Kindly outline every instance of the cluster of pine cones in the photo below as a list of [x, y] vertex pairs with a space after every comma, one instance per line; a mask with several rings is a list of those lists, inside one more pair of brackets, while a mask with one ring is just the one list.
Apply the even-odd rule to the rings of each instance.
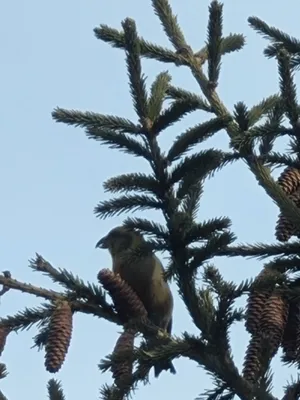
[[147, 318], [147, 312], [143, 304], [139, 298], [126, 282], [121, 279], [119, 275], [116, 275], [108, 269], [102, 269], [98, 275], [98, 280], [108, 292], [113, 300], [116, 310], [124, 325], [124, 329], [116, 343], [113, 354], [122, 356], [122, 362], [115, 361], [111, 367], [115, 384], [119, 389], [125, 391], [130, 388], [132, 383], [133, 371], [133, 359], [134, 341], [136, 333], [134, 329], [126, 327], [126, 323], [133, 319], [140, 319]]
[[[264, 268], [255, 280], [254, 287], [249, 296], [248, 300], [246, 316], [246, 329], [251, 335], [251, 339], [246, 354], [244, 363], [243, 374], [244, 378], [252, 383], [256, 382], [262, 371], [264, 361], [273, 357], [281, 345], [283, 352], [283, 362], [300, 362], [300, 302], [289, 303], [275, 288], [275, 284], [259, 289], [255, 284], [261, 284], [263, 280], [275, 278], [276, 272], [270, 269]], [[288, 197], [300, 208], [300, 170], [288, 166], [279, 177], [277, 183]], [[286, 242], [293, 236], [300, 238], [300, 231], [289, 218], [285, 216], [280, 212], [276, 226], [275, 234], [277, 241]]]
[[[291, 167], [287, 167], [282, 173], [278, 179], [277, 183], [289, 198], [300, 208], [300, 170]], [[292, 236], [296, 236], [300, 239], [300, 229], [296, 228], [292, 221], [281, 213], [280, 212], [276, 226], [275, 235], [278, 241], [285, 242], [289, 240]]]
[[269, 284], [255, 288], [255, 284], [262, 284], [262, 280], [271, 281], [275, 276], [276, 272], [268, 268], [264, 268], [255, 280], [253, 288], [248, 298], [246, 317], [246, 329], [252, 335], [247, 350], [244, 363], [243, 375], [245, 379], [252, 383], [256, 382], [264, 368], [264, 360], [272, 359], [281, 345], [283, 352], [283, 361], [289, 363], [299, 363], [300, 359], [300, 302], [290, 302], [275, 288], [275, 279], [273, 279], [274, 284]]

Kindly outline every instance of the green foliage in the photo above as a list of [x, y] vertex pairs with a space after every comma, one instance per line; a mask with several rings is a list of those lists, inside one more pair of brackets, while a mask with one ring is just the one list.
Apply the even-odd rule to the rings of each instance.
[[172, 103], [167, 109], [163, 110], [159, 117], [155, 120], [153, 126], [152, 130], [153, 134], [157, 134], [161, 132], [167, 128], [171, 126], [176, 122], [178, 122], [187, 114], [198, 109], [199, 108], [199, 104], [198, 100], [193, 98], [183, 100], [177, 100]]
[[208, 77], [209, 81], [215, 85], [217, 84], [220, 72], [221, 62], [221, 52], [222, 30], [222, 19], [223, 5], [217, 1], [212, 1], [209, 10], [208, 35], [207, 43], [208, 65]]
[[140, 218], [128, 218], [124, 221], [124, 225], [128, 227], [128, 228], [135, 229], [139, 230], [142, 234], [146, 234], [152, 236], [156, 238], [162, 239], [167, 242], [169, 237], [169, 233], [167, 229], [162, 225], [158, 223], [144, 219]]
[[198, 106], [194, 109], [196, 110], [197, 109], [209, 112], [213, 112], [213, 111], [208, 102], [200, 96], [194, 93], [188, 91], [182, 88], [175, 87], [171, 85], [169, 85], [167, 92], [167, 99], [171, 99], [189, 103], [197, 105]]
[[140, 47], [136, 30], [135, 22], [131, 19], [127, 19], [121, 23], [124, 30], [124, 40], [126, 55], [126, 61], [128, 74], [130, 82], [130, 90], [132, 98], [135, 111], [141, 121], [148, 117], [148, 101], [145, 83], [145, 77], [142, 75], [140, 59]]
[[169, 40], [172, 44], [176, 50], [180, 50], [186, 46], [186, 42], [182, 31], [178, 23], [177, 18], [173, 13], [170, 4], [165, 0], [152, 0], [152, 5], [155, 13], [158, 17], [165, 32]]
[[129, 174], [126, 174], [111, 178], [104, 182], [103, 186], [105, 191], [113, 193], [120, 193], [124, 192], [126, 193], [131, 191], [142, 192], [147, 192], [153, 195], [159, 195], [160, 191], [161, 191], [159, 182], [157, 180], [153, 175], [147, 175], [143, 173], [133, 173]]
[[270, 40], [274, 43], [282, 43], [286, 49], [289, 53], [295, 54], [300, 52], [300, 41], [296, 39], [274, 27], [268, 25], [267, 23], [256, 17], [248, 17], [248, 21], [251, 27], [259, 33], [263, 35], [263, 37]]
[[43, 349], [46, 345], [47, 342], [49, 338], [49, 321], [48, 321], [43, 324], [41, 324], [41, 327], [38, 334], [36, 334], [33, 338], [34, 346], [33, 344], [32, 348], [36, 346], [39, 351]]
[[0, 323], [8, 326], [16, 332], [20, 330], [29, 329], [35, 324], [40, 324], [42, 320], [48, 319], [51, 315], [53, 311], [51, 305], [45, 304], [41, 307], [29, 308], [25, 308], [24, 310], [17, 313], [13, 316], [9, 316], [5, 318], [0, 318]]
[[214, 118], [206, 122], [197, 124], [197, 125], [187, 130], [176, 137], [168, 153], [167, 158], [170, 163], [179, 160], [182, 156], [196, 145], [200, 144], [221, 130], [226, 128], [227, 123], [229, 120], [217, 118]]
[[157, 201], [155, 197], [151, 196], [143, 195], [135, 195], [133, 196], [125, 195], [118, 198], [100, 202], [95, 208], [94, 211], [97, 217], [104, 219], [110, 216], [120, 215], [122, 213], [137, 210], [155, 209], [157, 210], [162, 209], [162, 205], [160, 201]]
[[101, 142], [105, 144], [109, 145], [110, 148], [120, 150], [126, 153], [137, 157], [141, 157], [151, 162], [151, 154], [149, 150], [144, 144], [135, 139], [127, 136], [129, 135], [114, 132], [107, 129], [100, 129], [93, 127], [95, 128], [89, 128], [86, 130], [86, 134], [88, 137]]
[[67, 110], [60, 108], [56, 108], [52, 113], [53, 119], [57, 122], [63, 122], [69, 125], [72, 125], [76, 127], [92, 128], [96, 127], [101, 130], [101, 129], [105, 129], [112, 130], [116, 132], [125, 133], [137, 134], [139, 131], [137, 126], [133, 123], [127, 119], [119, 117], [114, 116], [106, 115], [90, 112], [83, 112], [76, 110]]
[[50, 379], [47, 386], [48, 392], [49, 400], [66, 400], [65, 396], [64, 395], [62, 387], [60, 382], [54, 379]]
[[275, 111], [279, 104], [280, 105], [282, 100], [281, 99], [279, 95], [275, 94], [268, 97], [264, 99], [256, 105], [249, 109], [248, 114], [248, 123], [249, 127], [253, 126], [254, 125], [264, 116]]
[[[170, 63], [174, 63], [178, 62], [178, 56], [174, 52], [163, 47], [159, 46], [147, 41], [140, 37], [139, 39], [140, 45], [140, 49], [141, 55], [150, 59], [155, 59], [162, 62]], [[94, 29], [95, 36], [99, 39], [110, 44], [115, 48], [124, 49], [124, 44], [125, 42], [124, 37], [124, 33], [119, 31], [104, 24], [101, 24], [99, 28]]]
[[164, 101], [166, 97], [166, 94], [170, 85], [171, 77], [167, 72], [163, 72], [158, 74], [150, 89], [150, 96], [148, 104], [148, 116], [151, 120], [155, 121], [160, 115], [162, 111]]

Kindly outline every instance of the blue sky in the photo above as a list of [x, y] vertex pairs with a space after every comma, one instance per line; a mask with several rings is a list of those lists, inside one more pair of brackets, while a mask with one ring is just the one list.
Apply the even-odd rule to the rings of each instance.
[[[1, 137], [0, 160], [1, 182], [0, 213], [1, 227], [0, 260], [1, 270], [9, 269], [15, 278], [37, 285], [56, 288], [47, 278], [30, 270], [27, 262], [37, 251], [56, 266], [69, 269], [86, 280], [94, 281], [99, 268], [110, 267], [109, 254], [94, 249], [96, 240], [123, 219], [119, 217], [100, 221], [93, 214], [93, 208], [100, 199], [108, 198], [102, 189], [102, 181], [120, 173], [147, 170], [145, 162], [106, 148], [93, 141], [88, 141], [81, 129], [55, 123], [51, 118], [51, 112], [55, 106], [72, 109], [86, 110], [123, 116], [135, 120], [128, 89], [123, 52], [97, 40], [92, 29], [102, 23], [119, 28], [121, 20], [129, 16], [136, 20], [139, 33], [150, 41], [169, 46], [157, 19], [152, 12], [150, 1], [84, 1], [72, 0], [44, 2], [33, 0], [29, 2], [3, 2], [0, 6], [1, 86], [0, 106], [1, 110], [0, 127]], [[230, 110], [237, 101], [243, 100], [250, 106], [278, 90], [277, 68], [274, 61], [265, 59], [261, 53], [266, 42], [247, 26], [247, 17], [254, 15], [295, 36], [299, 35], [300, 2], [289, 0], [289, 10], [279, 2], [266, 2], [255, 0], [248, 2], [229, 1], [225, 2], [224, 33], [243, 33], [247, 39], [247, 45], [243, 51], [227, 56], [223, 61], [219, 91], [221, 97]], [[244, 163], [228, 167], [207, 183], [198, 219], [228, 215], [233, 221], [233, 228], [240, 242], [273, 242], [277, 208], [258, 185]], [[98, 361], [111, 351], [117, 338], [119, 329], [107, 322], [84, 315], [76, 315], [74, 321], [74, 333], [67, 359], [62, 369], [55, 377], [62, 380], [67, 399], [97, 399], [100, 385], [111, 380], [109, 373], [101, 374], [97, 367]], [[0, 385], [9, 400], [21, 398], [46, 398], [46, 382], [53, 376], [44, 371], [44, 353], [31, 349], [32, 337], [38, 332], [34, 329], [10, 335], [1, 361], [6, 363], [10, 374]], [[151, 400], [155, 396], [177, 400], [184, 398], [192, 399], [211, 386], [209, 377], [191, 361], [181, 359], [175, 362], [178, 373], [175, 377], [166, 373], [158, 380], [151, 379], [151, 385], [138, 389], [135, 399]], [[207, 7], [210, 1], [189, 0], [188, 4], [179, 0], [172, 0], [171, 4], [179, 19], [187, 39], [195, 51], [202, 47], [206, 38]], [[238, 282], [254, 275], [261, 269], [262, 263], [254, 260], [230, 259], [219, 259], [215, 262], [226, 278]], [[155, 75], [162, 70], [168, 70], [173, 77], [173, 84], [195, 91], [200, 90], [187, 69], [146, 60], [142, 63], [150, 85]], [[38, 305], [41, 300], [25, 294], [11, 291], [1, 299], [0, 316], [11, 314], [24, 307]], [[185, 330], [196, 333], [186, 310], [173, 287], [175, 298], [174, 333], [179, 334]], [[198, 112], [163, 134], [160, 142], [163, 148], [168, 148], [176, 135], [189, 126], [208, 117]], [[232, 328], [232, 340], [236, 362], [240, 367], [248, 338], [242, 326]], [[274, 394], [281, 396], [283, 386], [294, 370], [281, 366], [278, 358], [274, 362]], [[225, 133], [220, 133], [204, 145], [226, 149], [229, 143]], [[147, 216], [161, 222], [161, 215], [152, 212]]]

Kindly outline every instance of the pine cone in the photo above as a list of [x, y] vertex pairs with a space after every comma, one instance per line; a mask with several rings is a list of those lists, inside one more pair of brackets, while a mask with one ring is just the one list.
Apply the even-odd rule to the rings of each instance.
[[54, 373], [58, 371], [61, 367], [65, 359], [70, 343], [72, 332], [73, 314], [70, 306], [67, 301], [63, 301], [57, 304], [57, 308], [53, 312], [51, 316], [49, 327], [49, 333], [48, 340], [46, 344], [45, 365], [47, 371]]
[[10, 332], [10, 330], [8, 326], [4, 325], [0, 325], [0, 356], [1, 356], [5, 346], [7, 337]]
[[124, 390], [129, 389], [132, 382], [133, 360], [133, 350], [134, 346], [135, 330], [129, 329], [123, 332], [118, 339], [113, 352], [114, 355], [122, 354], [122, 357], [125, 357], [124, 360], [114, 362], [112, 366], [113, 377], [115, 381], [116, 386], [120, 389]]
[[260, 356], [262, 351], [262, 338], [258, 333], [257, 335], [253, 335], [248, 345], [243, 366], [243, 371], [242, 373], [244, 378], [248, 381], [254, 384], [258, 377], [260, 372], [261, 364]]
[[280, 213], [276, 224], [275, 231], [275, 236], [278, 241], [283, 242], [287, 242], [292, 236], [296, 234], [296, 229], [294, 224], [286, 217], [281, 213]]
[[108, 269], [102, 269], [98, 274], [98, 280], [109, 293], [113, 300], [116, 309], [119, 315], [123, 322], [128, 322], [132, 318], [138, 318], [147, 317], [147, 312], [143, 304], [137, 295], [133, 290], [119, 275], [115, 275], [113, 272]]
[[300, 302], [293, 302], [290, 303], [287, 323], [285, 327], [281, 345], [282, 345], [283, 352], [282, 361], [285, 362], [291, 362], [296, 361], [298, 352], [300, 348]]
[[[276, 239], [281, 242], [285, 242], [289, 240], [293, 235], [299, 235], [299, 231], [291, 220], [287, 217], [281, 212], [280, 213], [276, 224], [275, 233]], [[296, 206], [300, 208], [300, 196], [299, 192], [296, 192], [291, 195], [287, 196], [295, 203]]]
[[255, 334], [259, 328], [261, 316], [267, 300], [272, 293], [273, 287], [263, 288], [256, 288], [255, 285], [261, 283], [264, 279], [268, 279], [276, 274], [275, 271], [268, 269], [264, 268], [258, 275], [255, 280], [253, 287], [250, 293], [247, 301], [246, 320], [245, 326], [248, 332], [252, 334]]
[[295, 192], [299, 186], [300, 184], [300, 171], [297, 169], [289, 167], [287, 167], [281, 174], [278, 179], [277, 183], [286, 194], [291, 194]]
[[261, 319], [261, 331], [264, 337], [268, 339], [268, 344], [270, 347], [270, 352], [273, 356], [276, 354], [282, 340], [283, 334], [287, 323], [288, 315], [288, 305], [287, 301], [282, 298], [282, 296], [274, 292], [269, 298], [264, 308]]

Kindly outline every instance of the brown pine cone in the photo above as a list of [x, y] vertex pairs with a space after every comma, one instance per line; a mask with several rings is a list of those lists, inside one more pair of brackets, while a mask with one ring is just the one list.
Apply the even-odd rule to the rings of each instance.
[[0, 356], [1, 356], [5, 346], [7, 337], [10, 332], [10, 330], [8, 326], [0, 324]]
[[[281, 242], [285, 242], [289, 240], [291, 237], [295, 235], [299, 235], [299, 230], [290, 219], [290, 218], [286, 216], [281, 212], [280, 212], [276, 225], [275, 232], [275, 236], [277, 240]], [[296, 206], [300, 208], [300, 195], [298, 191], [288, 196], [295, 204]]]
[[98, 274], [98, 280], [109, 293], [113, 300], [116, 309], [119, 315], [123, 322], [128, 322], [132, 318], [138, 318], [147, 317], [147, 312], [143, 304], [137, 295], [133, 290], [119, 275], [115, 275], [113, 272], [108, 269], [102, 269]]
[[283, 351], [282, 362], [291, 362], [296, 361], [297, 357], [300, 347], [300, 302], [291, 302], [289, 308], [288, 319], [285, 328], [281, 344]]
[[294, 168], [288, 167], [281, 173], [281, 174], [278, 179], [277, 183], [286, 194], [291, 194], [295, 192], [299, 186], [300, 184], [300, 170]]
[[257, 334], [252, 336], [248, 345], [244, 361], [242, 374], [245, 379], [251, 383], [254, 384], [258, 378], [261, 366], [261, 362], [260, 357], [262, 350], [262, 340], [261, 335]]
[[296, 228], [292, 221], [291, 221], [281, 213], [280, 213], [276, 224], [275, 231], [275, 236], [278, 241], [283, 242], [287, 242], [291, 237], [297, 233]]
[[115, 361], [112, 365], [113, 378], [114, 378], [116, 386], [120, 389], [124, 390], [129, 389], [132, 382], [133, 360], [133, 352], [134, 346], [135, 330], [129, 329], [123, 332], [120, 336], [116, 343], [113, 353], [115, 355], [119, 355], [125, 359], [121, 361]]
[[265, 279], [269, 278], [276, 274], [276, 272], [269, 269], [264, 268], [258, 275], [255, 280], [247, 301], [246, 319], [245, 326], [248, 332], [252, 334], [255, 334], [259, 328], [261, 316], [267, 300], [271, 294], [273, 290], [274, 285], [270, 286], [261, 288], [257, 287], [256, 289], [255, 285], [261, 283]]
[[57, 307], [52, 313], [49, 325], [49, 333], [47, 342], [45, 348], [46, 352], [45, 357], [45, 366], [47, 371], [54, 373], [58, 371], [62, 366], [66, 356], [70, 343], [72, 332], [73, 314], [70, 306], [67, 301], [63, 301], [58, 303]]
[[267, 301], [262, 314], [261, 320], [261, 324], [260, 328], [264, 338], [268, 339], [268, 344], [270, 347], [270, 352], [273, 356], [276, 354], [280, 345], [287, 322], [288, 316], [288, 304], [286, 300], [282, 298], [281, 294], [274, 292]]

